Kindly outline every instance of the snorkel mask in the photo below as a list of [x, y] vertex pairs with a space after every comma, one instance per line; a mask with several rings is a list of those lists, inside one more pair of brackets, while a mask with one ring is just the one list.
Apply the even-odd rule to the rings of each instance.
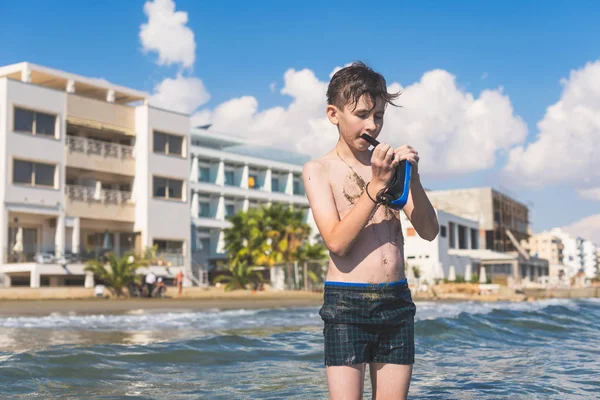
[[[408, 200], [410, 186], [411, 172], [411, 164], [405, 160], [402, 160], [397, 167], [397, 168], [392, 179], [385, 189], [382, 190], [377, 194], [376, 199], [387, 207], [396, 210], [401, 210], [406, 204]], [[360, 136], [362, 138], [374, 147], [379, 145], [379, 141], [364, 133]]]

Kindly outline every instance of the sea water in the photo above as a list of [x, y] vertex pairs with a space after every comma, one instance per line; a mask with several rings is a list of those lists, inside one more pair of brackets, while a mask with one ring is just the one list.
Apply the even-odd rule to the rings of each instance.
[[[85, 399], [327, 399], [327, 387], [323, 358], [322, 324], [317, 307], [303, 308], [191, 312], [183, 310], [135, 310], [121, 315], [95, 315], [55, 314], [39, 317], [0, 317], [0, 398]], [[581, 399], [600, 398], [600, 303], [598, 299], [581, 300], [565, 299], [527, 303], [417, 302], [416, 329], [416, 360], [409, 398], [420, 399]], [[365, 386], [365, 399], [371, 399], [368, 377]]]

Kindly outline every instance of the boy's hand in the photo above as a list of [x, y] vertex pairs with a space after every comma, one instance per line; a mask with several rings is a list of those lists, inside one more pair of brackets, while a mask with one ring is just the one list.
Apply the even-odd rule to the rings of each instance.
[[404, 145], [399, 147], [394, 150], [394, 161], [398, 161], [396, 162], [399, 163], [403, 160], [407, 160], [412, 166], [411, 174], [411, 178], [417, 177], [418, 172], [418, 168], [419, 156], [417, 151], [412, 147], [408, 145]]
[[375, 147], [372, 154], [371, 161], [372, 176], [371, 185], [374, 189], [379, 190], [385, 188], [392, 178], [396, 167], [400, 161], [396, 159], [395, 151], [389, 144], [381, 143]]

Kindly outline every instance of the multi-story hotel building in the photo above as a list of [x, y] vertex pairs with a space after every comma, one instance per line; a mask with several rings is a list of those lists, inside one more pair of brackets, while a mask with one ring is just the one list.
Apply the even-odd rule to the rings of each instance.
[[111, 251], [121, 255], [131, 251], [140, 252], [152, 247], [157, 249], [155, 270], [168, 279], [180, 269], [189, 270], [191, 265], [189, 177], [190, 155], [190, 116], [149, 106], [146, 93], [115, 85], [99, 79], [92, 79], [28, 63], [0, 67], [0, 275], [4, 286], [93, 285], [93, 277], [84, 272], [85, 261]]
[[309, 159], [305, 156], [282, 150], [254, 145], [241, 139], [231, 137], [202, 128], [193, 128], [191, 135], [191, 171], [190, 175], [193, 261], [194, 270], [204, 268], [213, 269], [217, 261], [225, 258], [223, 229], [232, 226], [225, 218], [240, 211], [245, 211], [250, 208], [275, 203], [288, 204], [304, 211], [305, 222], [311, 225], [313, 234], [318, 233], [311, 214], [301, 178], [302, 165]]
[[112, 252], [120, 255], [155, 248], [157, 252], [152, 270], [158, 275], [170, 280], [181, 268], [189, 279], [185, 284], [205, 282], [205, 272], [225, 257], [223, 229], [231, 226], [226, 217], [241, 210], [270, 203], [282, 203], [302, 208], [307, 222], [316, 230], [300, 178], [302, 166], [308, 157], [277, 149], [262, 147], [203, 128], [190, 128], [190, 116], [150, 106], [148, 94], [106, 82], [27, 63], [21, 63], [0, 68], [0, 286], [26, 286], [93, 285], [93, 276], [84, 272], [85, 261]]

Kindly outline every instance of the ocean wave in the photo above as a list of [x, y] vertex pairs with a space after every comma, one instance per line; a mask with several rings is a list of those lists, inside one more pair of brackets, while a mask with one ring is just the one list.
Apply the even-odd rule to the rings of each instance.
[[[193, 330], [247, 329], [271, 327], [321, 326], [322, 322], [318, 314], [319, 307], [302, 308], [218, 310], [196, 311], [166, 311], [154, 312], [142, 309], [132, 310], [124, 314], [116, 315], [111, 314], [81, 315], [70, 313], [53, 313], [47, 316], [23, 317], [0, 317], [0, 328], [29, 328], [63, 330], [126, 331]], [[455, 319], [462, 316], [483, 315], [501, 312], [511, 312], [513, 318], [530, 313], [542, 312], [553, 307], [560, 307], [564, 310], [560, 314], [568, 318], [578, 314], [585, 304], [596, 305], [600, 303], [600, 299], [552, 299], [533, 302], [417, 302], [416, 319], [418, 324], [428, 320]]]

